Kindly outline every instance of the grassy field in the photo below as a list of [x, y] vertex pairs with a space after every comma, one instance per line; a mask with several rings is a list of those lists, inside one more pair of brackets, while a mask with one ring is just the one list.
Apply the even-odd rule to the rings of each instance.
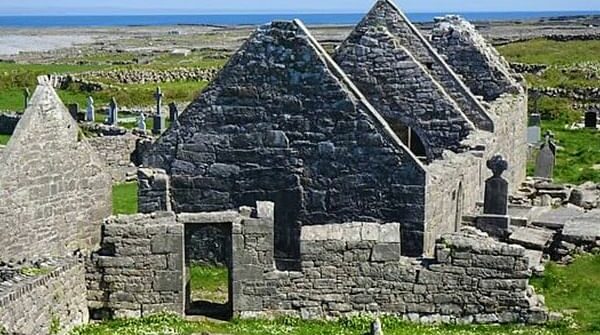
[[190, 268], [190, 282], [192, 297], [192, 301], [206, 301], [216, 303], [226, 303], [228, 300], [228, 270], [224, 267], [201, 265], [192, 265]]
[[537, 39], [529, 41], [513, 43], [498, 47], [499, 52], [512, 62], [516, 62], [532, 64], [563, 65], [568, 65], [586, 62], [600, 62], [600, 41], [573, 41], [565, 42], [553, 41], [545, 39]]
[[126, 183], [118, 184], [114, 185], [112, 190], [113, 196], [113, 215], [124, 214], [134, 214], [138, 212], [138, 185], [136, 181], [131, 183]]
[[[432, 335], [494, 335], [507, 334], [530, 335], [589, 335], [600, 334], [600, 255], [578, 257], [573, 264], [567, 267], [549, 264], [545, 277], [531, 281], [540, 293], [546, 294], [546, 303], [552, 310], [567, 312], [573, 314], [560, 323], [541, 327], [514, 325], [506, 325], [460, 326], [456, 325], [430, 326], [407, 323], [392, 317], [383, 318], [384, 333], [391, 335], [411, 335], [415, 334]], [[274, 335], [284, 334], [293, 335], [313, 335], [317, 334], [340, 335], [362, 335], [368, 332], [371, 318], [366, 316], [334, 321], [304, 321], [292, 318], [273, 320], [235, 320], [229, 323], [187, 322], [175, 316], [159, 315], [141, 320], [119, 320], [106, 322], [77, 329], [70, 335], [106, 335], [119, 334], [126, 335], [171, 334]], [[216, 272], [209, 269], [197, 272], [197, 279], [218, 282], [223, 280]]]

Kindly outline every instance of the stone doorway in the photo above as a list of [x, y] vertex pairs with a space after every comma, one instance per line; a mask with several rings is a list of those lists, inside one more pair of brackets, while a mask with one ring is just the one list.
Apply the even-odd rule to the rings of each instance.
[[228, 320], [233, 316], [232, 283], [232, 257], [233, 253], [232, 240], [232, 223], [186, 223], [184, 227], [184, 255], [186, 271], [185, 281], [186, 295], [186, 315], [198, 315], [221, 320]]

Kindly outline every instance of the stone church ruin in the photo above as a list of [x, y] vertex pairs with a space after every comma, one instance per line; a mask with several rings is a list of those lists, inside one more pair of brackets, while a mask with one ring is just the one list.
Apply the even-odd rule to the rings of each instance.
[[[7, 147], [0, 151], [0, 218], [2, 259], [13, 267], [0, 266], [0, 324], [12, 333], [45, 334], [56, 317], [65, 331], [79, 324], [106, 317], [142, 317], [164, 311], [184, 315], [190, 312], [189, 263], [196, 260], [224, 264], [229, 270], [227, 317], [295, 316], [305, 318], [335, 318], [359, 313], [392, 314], [415, 322], [476, 323], [544, 323], [553, 318], [528, 282], [535, 266], [530, 248], [511, 234], [517, 221], [506, 208], [508, 196], [526, 179], [527, 139], [527, 90], [521, 79], [469, 23], [453, 15], [437, 19], [431, 36], [422, 35], [391, 0], [380, 0], [330, 56], [300, 21], [278, 21], [259, 27], [201, 94], [153, 144], [146, 142], [138, 154], [139, 214], [111, 216], [111, 183], [128, 177], [107, 154], [97, 153], [90, 144], [105, 140], [87, 140], [49, 83], [41, 80]], [[25, 276], [19, 271], [29, 267], [48, 270], [37, 277]], [[561, 233], [551, 234], [544, 241], [548, 243]], [[507, 226], [497, 235], [499, 222]], [[485, 194], [485, 213], [480, 213]], [[544, 245], [535, 252], [547, 252]]]

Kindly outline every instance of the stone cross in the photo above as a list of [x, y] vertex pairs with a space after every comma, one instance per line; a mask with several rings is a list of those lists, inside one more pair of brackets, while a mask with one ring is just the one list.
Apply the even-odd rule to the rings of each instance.
[[118, 105], [115, 98], [113, 97], [109, 105], [108, 122], [108, 124], [114, 126], [118, 126]]
[[95, 122], [95, 113], [94, 100], [92, 96], [88, 96], [87, 101], [86, 115], [86, 119], [84, 119], [88, 122]]
[[147, 128], [146, 125], [146, 117], [144, 113], [141, 113], [138, 122], [138, 126], [139, 130], [143, 131], [145, 132]]
[[553, 143], [551, 134], [546, 132], [545, 141], [541, 147], [536, 161], [535, 176], [540, 178], [551, 179], [553, 178], [553, 172], [556, 160], [556, 145]]
[[155, 98], [157, 103], [156, 107], [157, 109], [157, 115], [161, 115], [162, 105], [162, 99], [164, 95], [163, 94], [160, 87], [157, 87], [156, 91], [154, 95]]
[[597, 117], [598, 119], [597, 111], [592, 109], [593, 110], [588, 110], [585, 114], [585, 128], [590, 129], [597, 129], [597, 121], [598, 123]]
[[172, 123], [176, 122], [178, 119], [179, 113], [177, 105], [173, 102], [172, 101], [169, 105], [170, 119]]
[[508, 209], [508, 183], [502, 176], [503, 172], [508, 169], [508, 162], [500, 155], [496, 155], [487, 161], [487, 167], [492, 171], [493, 175], [492, 177], [486, 180], [485, 185], [484, 210], [484, 214], [501, 215], [507, 215]]
[[24, 91], [24, 109], [26, 109], [29, 103], [29, 101], [31, 94], [29, 88], [25, 88]]

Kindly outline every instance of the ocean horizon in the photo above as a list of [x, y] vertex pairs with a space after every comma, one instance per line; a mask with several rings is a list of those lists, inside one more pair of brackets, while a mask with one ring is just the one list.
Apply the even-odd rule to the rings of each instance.
[[[159, 26], [182, 25], [205, 25], [224, 26], [247, 25], [258, 25], [277, 20], [301, 19], [306, 25], [352, 25], [358, 23], [365, 13], [357, 13], [355, 14], [233, 14], [229, 15], [223, 14], [189, 15], [102, 15], [92, 16], [88, 15], [58, 16], [0, 16], [0, 27], [27, 28], [94, 27], [129, 26]], [[600, 15], [600, 11], [549, 11], [545, 12], [487, 12], [443, 13], [406, 13], [413, 22], [431, 22], [436, 17], [448, 14], [457, 14], [471, 21], [500, 21], [529, 20], [558, 17], [592, 15]]]

